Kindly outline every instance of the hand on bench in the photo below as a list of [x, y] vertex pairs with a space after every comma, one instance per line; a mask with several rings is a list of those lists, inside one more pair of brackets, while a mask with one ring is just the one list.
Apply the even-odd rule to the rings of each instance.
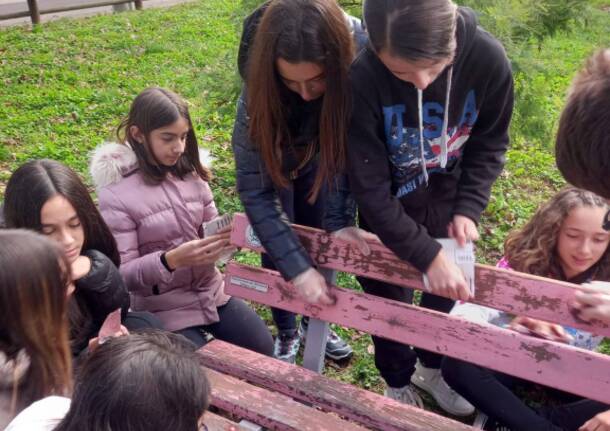
[[459, 267], [447, 259], [442, 249], [432, 262], [426, 274], [428, 278], [430, 293], [450, 298], [454, 300], [459, 300], [468, 301], [470, 297], [470, 292], [467, 281]]
[[313, 268], [309, 268], [309, 269], [300, 274], [292, 280], [293, 285], [295, 286], [303, 299], [310, 303], [318, 303], [326, 305], [334, 305], [336, 302], [336, 298], [329, 293], [328, 287], [325, 279], [318, 271]]
[[579, 318], [587, 322], [598, 321], [610, 324], [610, 283], [604, 282], [594, 282], [583, 285], [581, 291], [576, 294], [576, 300], [572, 305], [576, 312]]

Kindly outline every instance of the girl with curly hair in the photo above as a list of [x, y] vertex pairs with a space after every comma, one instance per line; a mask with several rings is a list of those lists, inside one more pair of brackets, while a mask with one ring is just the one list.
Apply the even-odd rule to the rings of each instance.
[[[549, 202], [542, 206], [522, 228], [509, 234], [505, 242], [505, 256], [497, 263], [499, 267], [578, 284], [595, 280], [610, 281], [610, 233], [602, 229], [602, 222], [608, 210], [606, 201], [593, 193], [572, 187], [559, 191]], [[476, 365], [445, 357], [442, 366], [443, 377], [458, 392], [483, 413], [480, 417], [485, 429], [499, 429], [503, 426], [515, 430], [577, 430], [587, 419], [608, 408], [600, 403], [584, 400], [551, 408], [544, 407], [538, 410], [529, 408], [512, 390], [518, 379]], [[556, 341], [564, 342], [593, 351], [604, 338], [577, 329], [519, 316], [513, 316], [501, 311], [473, 304], [461, 303], [454, 307], [451, 313], [479, 323], [490, 323]]]

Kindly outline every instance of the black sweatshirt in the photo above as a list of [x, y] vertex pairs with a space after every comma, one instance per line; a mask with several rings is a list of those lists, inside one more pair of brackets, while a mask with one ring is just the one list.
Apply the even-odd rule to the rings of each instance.
[[[417, 89], [410, 83], [398, 79], [388, 70], [369, 47], [362, 51], [352, 66], [351, 77], [354, 103], [348, 142], [348, 168], [350, 184], [361, 214], [369, 228], [398, 256], [424, 273], [441, 248], [427, 232], [428, 224], [446, 223], [456, 214], [464, 215], [477, 223], [487, 204], [493, 183], [502, 170], [509, 140], [508, 132], [513, 106], [513, 82], [510, 64], [500, 43], [477, 25], [474, 12], [467, 8], [459, 8], [457, 28], [457, 49], [453, 66], [446, 69], [423, 93], [422, 107], [424, 171], [420, 138]], [[410, 215], [420, 213], [437, 201], [449, 201], [450, 214], [426, 216], [426, 226], [416, 223]], [[440, 158], [445, 107], [450, 73], [452, 74], [447, 127], [447, 164], [442, 168]]]

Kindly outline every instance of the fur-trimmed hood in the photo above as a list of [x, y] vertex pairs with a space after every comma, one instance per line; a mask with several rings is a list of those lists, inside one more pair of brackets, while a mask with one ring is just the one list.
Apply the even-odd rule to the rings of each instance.
[[[138, 162], [135, 153], [128, 144], [121, 144], [113, 142], [105, 142], [93, 150], [89, 167], [90, 175], [97, 190], [120, 181], [125, 176], [129, 174], [138, 168]], [[208, 149], [199, 148], [200, 161], [204, 167], [211, 168], [213, 160]]]

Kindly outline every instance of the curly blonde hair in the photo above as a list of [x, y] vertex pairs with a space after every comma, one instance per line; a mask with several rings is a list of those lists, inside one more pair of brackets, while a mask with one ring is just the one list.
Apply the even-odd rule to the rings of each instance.
[[[573, 187], [569, 187], [560, 191], [550, 200], [537, 210], [533, 216], [521, 229], [511, 232], [505, 241], [505, 257], [512, 268], [518, 271], [540, 276], [563, 280], [565, 277], [561, 268], [556, 248], [561, 225], [572, 210], [579, 207], [595, 207], [608, 208], [606, 201], [602, 198], [588, 191]], [[610, 247], [608, 247], [603, 255], [592, 269], [591, 276], [597, 280], [610, 281]]]

